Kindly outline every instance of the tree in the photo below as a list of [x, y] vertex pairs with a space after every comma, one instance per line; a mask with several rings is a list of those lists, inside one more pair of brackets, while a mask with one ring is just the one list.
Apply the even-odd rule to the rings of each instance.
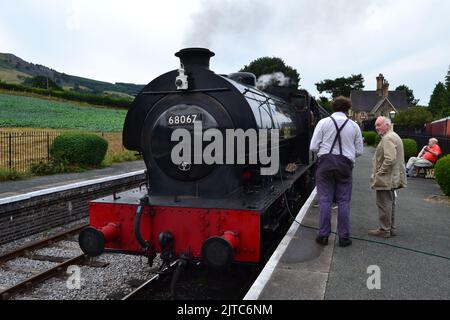
[[429, 106], [429, 110], [433, 115], [436, 119], [450, 115], [450, 93], [442, 82], [439, 82], [435, 87], [432, 94], [430, 98]]
[[43, 76], [34, 76], [36, 77], [29, 78], [24, 81], [24, 85], [37, 88], [53, 90], [58, 90], [62, 91], [63, 89], [60, 87], [53, 81], [47, 77]]
[[445, 81], [445, 85], [447, 89], [447, 91], [449, 91], [450, 93], [450, 66], [446, 76]]
[[394, 90], [397, 91], [405, 91], [408, 104], [408, 105], [412, 106], [416, 106], [418, 104], [419, 100], [420, 99], [415, 99], [413, 92], [408, 86], [404, 85], [400, 85]]
[[343, 77], [337, 78], [333, 80], [329, 79], [326, 79], [320, 82], [315, 84], [317, 89], [320, 93], [325, 92], [331, 94], [333, 98], [340, 96], [350, 97], [351, 90], [360, 90], [364, 88], [364, 79], [361, 73], [357, 75], [353, 75], [347, 78]]
[[422, 107], [411, 107], [404, 111], [400, 111], [396, 116], [394, 120], [395, 124], [411, 129], [418, 129], [422, 128], [425, 124], [430, 122], [433, 118], [432, 113]]
[[[239, 72], [249, 72], [254, 73], [257, 79], [264, 75], [270, 75], [279, 72], [283, 73], [286, 78], [287, 76], [290, 80], [288, 86], [296, 89], [299, 87], [300, 77], [298, 71], [290, 66], [286, 65], [284, 61], [280, 58], [276, 57], [261, 57], [251, 62], [248, 66], [246, 64]], [[276, 82], [272, 84], [278, 85], [281, 84]]]
[[318, 100], [319, 104], [323, 107], [328, 111], [332, 113], [331, 105], [331, 101], [326, 97], [322, 96], [320, 96]]

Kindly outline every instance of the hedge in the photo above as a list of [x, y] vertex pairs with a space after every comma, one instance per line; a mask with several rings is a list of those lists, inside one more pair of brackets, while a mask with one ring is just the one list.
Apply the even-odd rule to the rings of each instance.
[[363, 131], [362, 134], [364, 138], [365, 143], [370, 146], [375, 146], [375, 144], [377, 133], [373, 131], [369, 131], [367, 132]]
[[434, 170], [435, 178], [441, 189], [444, 193], [446, 196], [450, 196], [450, 155], [448, 155], [438, 160], [434, 167]]
[[22, 85], [18, 84], [13, 84], [7, 83], [0, 81], [0, 88], [13, 91], [26, 92], [32, 93], [40, 95], [50, 96], [73, 101], [85, 102], [91, 104], [109, 106], [122, 108], [129, 109], [132, 104], [132, 99], [122, 98], [112, 98], [107, 96], [101, 95], [82, 93], [64, 90], [48, 90], [39, 88], [35, 88]]
[[80, 165], [95, 166], [100, 164], [105, 157], [108, 147], [108, 142], [103, 138], [95, 134], [74, 132], [66, 132], [55, 138], [50, 148], [50, 155], [58, 161], [76, 165]]
[[409, 161], [407, 160], [411, 157], [415, 157], [417, 154], [417, 143], [412, 139], [402, 139], [403, 144], [404, 148], [404, 153], [405, 161]]

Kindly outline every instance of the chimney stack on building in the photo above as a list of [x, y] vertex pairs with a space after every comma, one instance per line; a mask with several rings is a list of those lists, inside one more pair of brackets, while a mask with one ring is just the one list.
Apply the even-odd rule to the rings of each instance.
[[380, 73], [378, 77], [376, 78], [377, 82], [377, 91], [382, 90], [383, 86], [384, 78], [383, 74]]
[[385, 80], [383, 84], [383, 98], [388, 97], [389, 91], [389, 83]]
[[378, 96], [385, 98], [383, 97], [388, 97], [389, 88], [389, 84], [385, 79], [383, 75], [383, 74], [380, 73], [378, 77], [376, 78], [377, 82], [377, 91], [376, 89]]

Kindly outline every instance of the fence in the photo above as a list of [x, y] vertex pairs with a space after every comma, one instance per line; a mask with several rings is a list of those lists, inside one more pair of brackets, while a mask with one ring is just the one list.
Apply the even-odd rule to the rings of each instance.
[[[418, 147], [418, 151], [420, 151], [423, 146], [428, 144], [429, 139], [432, 137], [424, 132], [411, 131], [403, 130], [395, 130], [399, 135], [402, 138], [408, 138], [412, 139], [416, 141]], [[435, 136], [438, 140], [438, 144], [440, 147], [442, 151], [442, 155], [446, 155], [450, 154], [450, 139], [449, 137], [445, 137]]]
[[[47, 162], [50, 160], [50, 147], [54, 139], [62, 133], [57, 131], [40, 131], [34, 132], [30, 131], [16, 132], [0, 132], [0, 167], [11, 171], [26, 172], [32, 163]], [[110, 133], [102, 132], [97, 133], [108, 141], [108, 154], [123, 151], [122, 140], [122, 132], [116, 132]]]

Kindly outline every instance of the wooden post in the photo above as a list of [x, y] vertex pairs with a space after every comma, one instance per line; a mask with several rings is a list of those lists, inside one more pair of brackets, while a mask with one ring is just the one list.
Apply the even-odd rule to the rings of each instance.
[[8, 160], [9, 164], [9, 170], [11, 173], [12, 169], [12, 134], [10, 131], [9, 136], [9, 162]]

